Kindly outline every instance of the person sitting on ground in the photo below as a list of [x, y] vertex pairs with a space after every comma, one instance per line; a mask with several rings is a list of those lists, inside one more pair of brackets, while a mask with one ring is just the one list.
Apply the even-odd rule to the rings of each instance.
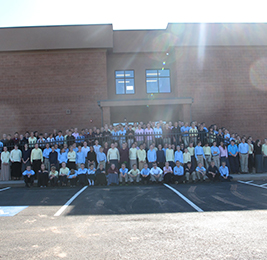
[[128, 176], [130, 183], [139, 183], [140, 179], [140, 170], [138, 169], [136, 164], [133, 164], [133, 167], [128, 174]]
[[70, 182], [70, 187], [76, 187], [77, 179], [78, 179], [77, 176], [77, 171], [76, 171], [73, 169], [71, 169], [68, 174], [67, 178]]
[[30, 187], [29, 185], [29, 183], [32, 187], [34, 182], [34, 177], [35, 173], [31, 168], [31, 166], [27, 166], [25, 171], [21, 174], [24, 176], [25, 185], [26, 187]]
[[199, 162], [198, 165], [197, 169], [196, 167], [196, 172], [198, 180], [200, 180], [205, 181], [207, 178], [206, 174], [206, 170], [203, 166], [201, 162]]
[[95, 185], [107, 185], [106, 172], [104, 167], [103, 164], [99, 164], [99, 168], [96, 170], [95, 175]]
[[210, 166], [208, 167], [207, 174], [206, 173], [207, 177], [211, 180], [210, 181], [214, 182], [219, 180], [219, 174], [220, 176], [218, 168], [215, 165], [215, 163], [212, 159]]
[[150, 170], [150, 176], [152, 183], [161, 183], [163, 179], [162, 173], [163, 173], [162, 169], [158, 167], [157, 166], [157, 162], [156, 164], [154, 161], [153, 166]]
[[164, 182], [168, 184], [172, 182], [172, 176], [173, 172], [171, 167], [169, 166], [169, 162], [165, 162], [165, 166], [163, 168], [164, 178]]
[[146, 163], [145, 162], [144, 167], [141, 171], [141, 174], [140, 174], [142, 181], [143, 184], [148, 184], [150, 179], [150, 169], [148, 168], [148, 164]]
[[49, 174], [49, 177], [50, 183], [52, 187], [57, 186], [58, 180], [58, 171], [56, 171], [56, 167], [54, 165], [53, 167], [52, 165], [51, 170]]
[[176, 166], [175, 166], [173, 171], [174, 175], [173, 176], [173, 180], [175, 184], [183, 183], [185, 179], [184, 173], [184, 169], [181, 165], [180, 161], [177, 160], [176, 162]]
[[43, 163], [41, 164], [41, 168], [38, 172], [38, 187], [47, 187], [48, 185], [48, 177], [49, 173], [48, 172], [45, 168], [45, 164]]
[[119, 183], [118, 176], [118, 172], [119, 172], [115, 165], [115, 163], [114, 164], [113, 162], [108, 170], [107, 180], [108, 182], [107, 184], [108, 186], [113, 185], [118, 185]]
[[63, 161], [61, 165], [63, 166], [60, 168], [59, 175], [60, 185], [63, 186], [67, 186], [67, 181], [68, 183], [67, 177], [70, 170], [67, 166], [66, 168], [66, 163], [64, 162]]
[[185, 166], [185, 180], [186, 178], [185, 182], [188, 183], [190, 179], [190, 175], [191, 177], [193, 182], [195, 183], [196, 181], [196, 175], [194, 167], [193, 167], [191, 162], [188, 162]]
[[78, 173], [79, 182], [81, 186], [86, 186], [88, 183], [88, 181], [86, 177], [87, 177], [88, 171], [86, 167], [85, 169], [85, 164], [83, 163], [81, 163], [80, 168], [78, 170], [77, 175]]
[[226, 162], [224, 162], [226, 161], [222, 162], [222, 166], [219, 168], [220, 176], [220, 180], [223, 182], [228, 181], [229, 183], [232, 178], [229, 174], [229, 170], [227, 166], [226, 167]]
[[121, 167], [119, 171], [120, 172], [119, 179], [120, 183], [125, 185], [126, 183], [127, 185], [128, 179], [128, 168], [125, 167], [127, 166], [123, 163], [121, 166]]
[[94, 163], [92, 163], [89, 165], [88, 174], [88, 180], [89, 186], [94, 186], [95, 176], [95, 172], [96, 170], [94, 166]]

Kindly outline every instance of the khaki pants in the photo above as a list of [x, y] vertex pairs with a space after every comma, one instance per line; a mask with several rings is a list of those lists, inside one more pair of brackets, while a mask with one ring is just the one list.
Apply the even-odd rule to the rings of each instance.
[[240, 154], [240, 160], [241, 172], [248, 172], [248, 154]]
[[214, 162], [216, 167], [219, 169], [220, 165], [220, 159], [218, 154], [217, 156], [213, 156], [212, 158]]
[[140, 174], [137, 175], [132, 177], [132, 176], [128, 174], [128, 178], [130, 182], [134, 182], [135, 181], [138, 183], [140, 180]]
[[206, 176], [206, 171], [203, 176], [200, 172], [196, 171], [197, 178], [200, 180], [205, 180], [209, 178]]
[[163, 179], [163, 177], [161, 173], [158, 178], [157, 176], [156, 178], [156, 176], [151, 174], [151, 181], [154, 182], [159, 181], [160, 183]]
[[[196, 175], [195, 171], [191, 173], [192, 182], [193, 181], [197, 180], [196, 179]], [[189, 181], [190, 179], [190, 173], [188, 172], [185, 173], [186, 181]]]
[[145, 162], [140, 162], [139, 160], [139, 170], [141, 171], [144, 167]]
[[49, 173], [50, 171], [50, 163], [48, 158], [44, 158], [44, 162], [45, 168]]
[[119, 182], [123, 182], [123, 180], [126, 182], [128, 182], [128, 174], [124, 175], [126, 176], [124, 177], [123, 178], [121, 173], [119, 176]]
[[211, 155], [205, 155], [205, 159], [206, 157], [205, 162], [205, 168], [208, 169], [211, 162]]
[[200, 163], [202, 163], [203, 167], [204, 165], [203, 155], [197, 155], [197, 164]]

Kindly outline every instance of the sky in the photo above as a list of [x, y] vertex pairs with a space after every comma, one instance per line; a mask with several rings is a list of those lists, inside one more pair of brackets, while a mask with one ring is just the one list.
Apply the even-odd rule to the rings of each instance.
[[225, 22], [230, 23], [256, 23], [267, 22], [266, 7], [263, 0], [230, 0], [173, 0], [155, 1], [147, 0], [131, 0], [133, 1], [121, 0], [58, 0], [0, 0], [0, 27], [42, 26], [49, 25], [97, 24], [113, 24], [113, 30], [150, 29], [165, 29], [168, 23], [208, 23], [212, 22], [219, 23]]

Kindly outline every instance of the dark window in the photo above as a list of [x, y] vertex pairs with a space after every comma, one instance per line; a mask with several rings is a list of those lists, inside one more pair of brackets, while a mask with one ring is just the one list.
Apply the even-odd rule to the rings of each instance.
[[170, 79], [170, 70], [168, 69], [161, 69], [159, 70], [146, 70], [146, 81], [147, 93], [169, 93], [171, 92]]
[[126, 71], [120, 70], [122, 71], [115, 71], [116, 89], [116, 94], [133, 94], [135, 93], [134, 84], [134, 71], [132, 70], [124, 70]]

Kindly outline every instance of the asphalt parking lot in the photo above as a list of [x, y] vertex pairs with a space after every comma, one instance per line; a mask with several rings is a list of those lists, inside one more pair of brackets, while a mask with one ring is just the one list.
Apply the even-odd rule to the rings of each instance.
[[[203, 183], [165, 186], [163, 185], [100, 187], [74, 188], [32, 188], [12, 187], [8, 189], [0, 188], [0, 196], [1, 247], [0, 259], [94, 259], [233, 259], [266, 259], [267, 255], [266, 239], [267, 235], [267, 180], [250, 181], [242, 182], [218, 183]], [[13, 216], [7, 216], [15, 207], [26, 207]]]

